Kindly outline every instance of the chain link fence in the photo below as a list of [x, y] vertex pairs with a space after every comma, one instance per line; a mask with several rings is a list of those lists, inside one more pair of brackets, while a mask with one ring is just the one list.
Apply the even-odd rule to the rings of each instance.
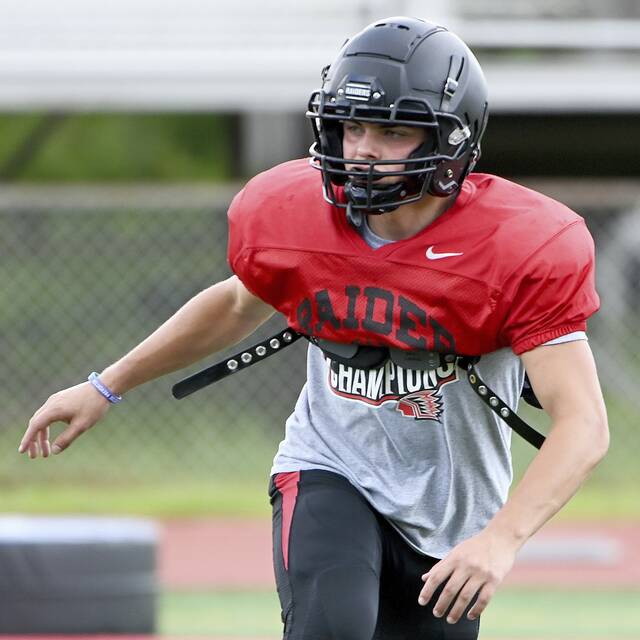
[[[226, 263], [226, 207], [236, 189], [203, 187], [113, 189], [77, 187], [57, 188], [0, 187], [0, 404], [2, 408], [0, 480], [7, 491], [12, 483], [39, 482], [127, 483], [148, 481], [229, 477], [240, 470], [243, 477], [267, 478], [270, 463], [305, 377], [305, 344], [299, 342], [284, 353], [179, 402], [170, 397], [171, 384], [205, 364], [166, 377], [131, 392], [123, 404], [112, 409], [103, 423], [81, 438], [63, 457], [32, 463], [15, 451], [30, 415], [54, 391], [84, 381], [89, 372], [102, 369], [140, 341], [198, 291], [231, 274]], [[640, 210], [634, 208], [640, 185], [627, 184], [615, 189], [590, 185], [554, 183], [541, 186], [580, 210], [587, 218], [598, 247], [599, 288], [604, 306], [590, 324], [589, 333], [607, 398], [613, 436], [610, 456], [598, 471], [595, 481], [605, 483], [638, 479], [636, 456], [640, 455], [640, 396], [636, 390], [640, 366]], [[284, 320], [277, 316], [259, 331], [260, 338], [284, 326]], [[527, 416], [539, 425], [544, 423], [540, 412], [527, 412]]]

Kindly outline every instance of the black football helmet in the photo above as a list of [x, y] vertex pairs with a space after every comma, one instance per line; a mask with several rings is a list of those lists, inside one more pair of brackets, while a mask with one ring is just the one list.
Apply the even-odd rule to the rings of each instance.
[[[471, 51], [458, 37], [443, 27], [416, 18], [394, 17], [373, 23], [345, 43], [335, 61], [322, 72], [322, 87], [311, 95], [306, 116], [311, 120], [315, 141], [310, 149], [311, 164], [322, 172], [324, 197], [330, 204], [347, 209], [350, 220], [355, 212], [359, 219], [364, 212], [374, 214], [392, 211], [403, 204], [416, 201], [428, 194], [444, 197], [456, 192], [480, 156], [480, 142], [488, 117], [487, 85], [480, 65]], [[344, 158], [342, 145], [343, 123], [348, 120], [385, 125], [393, 124], [426, 128], [426, 140], [408, 158], [371, 160]], [[403, 176], [403, 181], [390, 185], [375, 184], [381, 173], [376, 166], [402, 163], [403, 170], [383, 174]], [[335, 186], [343, 186], [347, 203], [338, 202]], [[348, 171], [344, 164], [356, 164], [364, 170]]]

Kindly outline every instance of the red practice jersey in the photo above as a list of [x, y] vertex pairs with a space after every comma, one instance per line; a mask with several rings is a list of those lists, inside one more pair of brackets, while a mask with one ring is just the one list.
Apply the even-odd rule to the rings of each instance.
[[300, 332], [333, 341], [481, 356], [509, 345], [517, 355], [567, 333], [586, 330], [586, 319], [599, 308], [594, 282], [594, 245], [583, 219], [565, 206], [545, 196], [501, 178], [484, 174], [472, 174], [466, 179], [453, 206], [415, 236], [372, 250], [345, 217], [345, 210], [330, 205], [323, 199], [320, 173], [304, 159], [288, 162], [254, 177], [234, 199], [229, 210], [229, 264], [248, 290], [285, 315], [290, 325]]

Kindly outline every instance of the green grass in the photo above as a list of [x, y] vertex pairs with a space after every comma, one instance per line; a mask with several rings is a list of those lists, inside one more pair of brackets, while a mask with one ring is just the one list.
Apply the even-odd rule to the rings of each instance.
[[520, 638], [535, 637], [560, 639], [613, 638], [640, 638], [640, 591], [626, 590], [570, 590], [550, 589], [506, 588], [499, 591], [483, 617], [481, 638]]
[[[266, 493], [268, 468], [264, 468], [264, 477], [242, 482], [222, 478], [211, 482], [188, 480], [148, 484], [79, 486], [63, 483], [31, 484], [10, 487], [0, 498], [0, 511], [7, 512], [53, 514], [76, 513], [138, 515], [161, 518], [188, 517], [269, 517], [270, 509]], [[604, 522], [608, 520], [631, 520], [640, 518], [640, 508], [636, 487], [628, 485], [609, 487], [596, 485], [583, 488], [556, 518], [564, 521], [597, 520]]]
[[[3, 488], [0, 498], [0, 512], [49, 513], [134, 514], [160, 518], [237, 516], [246, 517], [269, 517], [269, 507], [266, 493], [270, 464], [282, 433], [281, 426], [285, 416], [270, 418], [246, 407], [230, 422], [220, 422], [211, 409], [224, 404], [228, 388], [219, 387], [182, 405], [166, 399], [169, 382], [162, 382], [140, 397], [132, 394], [127, 407], [112, 412], [104, 423], [77, 441], [70, 450], [51, 459], [31, 461], [16, 454], [16, 447], [23, 428], [17, 426], [0, 435], [0, 478]], [[556, 518], [564, 520], [640, 520], [640, 501], [637, 497], [638, 470], [631, 465], [630, 450], [622, 443], [615, 443], [610, 456]], [[535, 454], [534, 448], [514, 437], [514, 466], [517, 479]], [[153, 416], [166, 407], [167, 418], [159, 421]], [[176, 412], [169, 420], [169, 411]], [[185, 426], [176, 430], [181, 421]]]
[[[640, 591], [626, 590], [618, 591], [505, 588], [498, 591], [482, 619], [480, 639], [488, 640], [536, 638], [572, 640], [594, 638], [640, 639]], [[254, 591], [212, 591], [208, 592], [176, 592], [164, 594], [161, 599], [159, 633], [175, 635], [246, 636], [277, 638], [281, 630], [276, 592]]]
[[60, 483], [40, 485], [15, 486], [0, 497], [0, 509], [4, 512], [16, 512], [36, 514], [61, 514], [70, 513], [136, 515], [163, 518], [211, 516], [269, 517], [270, 511], [267, 494], [267, 477], [245, 483], [222, 479], [212, 483], [192, 481], [124, 486], [105, 486], [81, 487]]
[[[258, 414], [247, 420], [248, 408], [235, 424], [211, 422], [209, 399], [204, 395], [191, 404], [175, 405], [187, 426], [178, 435], [171, 424], [155, 423], [151, 416], [165, 400], [163, 390], [155, 390], [143, 401], [131, 398], [133, 406], [121, 413], [112, 412], [105, 423], [78, 440], [69, 451], [48, 460], [31, 461], [15, 452], [20, 430], [0, 435], [0, 478], [3, 488], [0, 498], [0, 511], [34, 513], [134, 514], [160, 518], [210, 516], [269, 517], [267, 487], [269, 467], [282, 432]], [[603, 465], [556, 517], [563, 520], [640, 520], [640, 501], [637, 496], [638, 472], [623, 462], [622, 451], [613, 452], [614, 460]], [[536, 453], [531, 446], [514, 439], [515, 481]], [[134, 446], [124, 446], [129, 440], [134, 440]], [[616, 461], [622, 470], [611, 468]], [[215, 390], [224, 396], [225, 389]]]
[[640, 520], [640, 503], [638, 499], [637, 484], [613, 483], [609, 485], [600, 485], [596, 484], [584, 486], [557, 515], [555, 519], [568, 520], [597, 520], [603, 522], [610, 520]]
[[277, 637], [281, 627], [278, 599], [274, 591], [251, 591], [173, 592], [162, 594], [159, 621], [159, 632], [168, 635], [180, 636], [187, 635], [252, 636]]

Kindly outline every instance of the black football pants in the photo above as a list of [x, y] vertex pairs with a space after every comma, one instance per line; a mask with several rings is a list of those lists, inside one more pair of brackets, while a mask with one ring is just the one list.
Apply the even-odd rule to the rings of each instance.
[[387, 521], [378, 514], [346, 479], [337, 474], [319, 470], [276, 474], [270, 481], [270, 492], [273, 516], [274, 566], [284, 625], [284, 640], [477, 640], [480, 620], [470, 621], [464, 617], [455, 625], [447, 624], [446, 617], [434, 618], [432, 611], [439, 594], [425, 607], [418, 605], [418, 595], [423, 584], [419, 577], [438, 561], [413, 550]]

